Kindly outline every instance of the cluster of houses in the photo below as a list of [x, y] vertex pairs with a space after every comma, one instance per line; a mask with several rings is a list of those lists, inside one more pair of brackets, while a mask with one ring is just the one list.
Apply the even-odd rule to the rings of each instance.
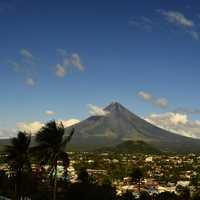
[[[146, 166], [148, 169], [145, 174], [141, 182], [141, 191], [146, 191], [151, 194], [155, 193], [159, 193], [167, 191], [172, 192], [176, 192], [177, 186], [192, 187], [190, 183], [192, 177], [198, 175], [197, 169], [200, 169], [200, 157], [193, 154], [182, 156], [162, 156], [158, 155], [152, 156], [146, 155], [138, 157], [134, 155], [120, 155], [116, 158], [110, 157], [109, 153], [102, 153], [98, 159], [98, 162], [116, 164], [123, 163], [125, 166], [131, 163], [135, 166]], [[58, 169], [57, 174], [58, 178], [62, 179], [66, 178], [68, 180], [73, 183], [78, 181], [77, 179], [78, 177], [74, 165], [83, 161], [88, 163], [87, 171], [89, 175], [93, 176], [97, 179], [97, 183], [103, 177], [108, 176], [108, 169], [90, 168], [89, 166], [96, 162], [94, 155], [92, 159], [91, 152], [87, 158], [87, 152], [83, 152], [78, 155], [72, 152], [68, 154], [71, 156], [70, 165], [67, 169], [67, 175], [66, 170], [62, 165], [58, 165]], [[138, 191], [138, 187], [137, 183], [133, 183], [130, 177], [124, 177], [123, 180], [113, 180], [111, 185], [115, 186], [118, 195], [122, 194], [128, 190], [129, 191], [137, 193]], [[159, 180], [154, 177], [163, 177], [167, 172], [176, 169], [178, 174], [178, 180], [174, 182]], [[32, 164], [33, 173], [42, 174], [46, 173], [49, 166], [45, 166], [41, 169], [36, 165]], [[4, 170], [9, 176], [12, 172], [8, 171], [8, 164], [4, 163], [0, 165], [0, 170]]]

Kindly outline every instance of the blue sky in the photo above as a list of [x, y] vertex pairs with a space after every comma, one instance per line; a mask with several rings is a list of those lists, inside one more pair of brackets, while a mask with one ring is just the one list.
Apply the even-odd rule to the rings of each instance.
[[199, 120], [200, 96], [199, 90], [200, 80], [200, 61], [199, 57], [200, 47], [200, 2], [196, 0], [169, 1], [157, 0], [131, 0], [107, 1], [87, 0], [83, 1], [73, 0], [46, 1], [32, 0], [0, 0], [0, 82], [0, 89], [1, 95], [0, 102], [0, 126], [2, 130], [0, 135], [4, 136], [8, 129], [15, 128], [17, 123], [21, 122], [28, 123], [37, 121], [45, 122], [53, 118], [58, 119], [69, 119], [73, 118], [81, 120], [88, 116], [88, 103], [98, 107], [103, 107], [113, 101], [118, 101], [142, 117], [149, 116], [153, 113], [173, 113], [178, 110], [179, 114], [185, 115], [191, 124]]

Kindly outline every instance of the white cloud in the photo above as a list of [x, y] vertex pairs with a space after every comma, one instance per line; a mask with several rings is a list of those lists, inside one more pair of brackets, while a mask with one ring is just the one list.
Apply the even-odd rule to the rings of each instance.
[[141, 98], [146, 101], [147, 101], [156, 106], [161, 108], [165, 108], [168, 107], [169, 103], [169, 101], [165, 98], [163, 97], [157, 98], [151, 93], [143, 91], [139, 91], [137, 94], [137, 96]]
[[79, 70], [79, 71], [83, 71], [84, 70], [84, 66], [81, 61], [81, 59], [78, 53], [76, 53], [68, 54], [66, 50], [62, 49], [57, 49], [57, 51], [62, 58], [62, 59], [61, 63], [57, 64], [56, 67], [56, 75], [59, 77], [64, 77], [66, 74], [66, 72], [73, 68], [75, 68]]
[[48, 110], [46, 112], [45, 110], [45, 115], [50, 116], [56, 115], [56, 113], [54, 111]]
[[140, 91], [140, 93], [139, 91], [137, 95], [146, 101], [149, 101], [153, 99], [153, 95], [152, 94], [148, 92]]
[[79, 54], [75, 53], [74, 52], [71, 56], [71, 62], [73, 65], [73, 66], [82, 71], [84, 70], [84, 66], [81, 62], [81, 60]]
[[0, 128], [0, 139], [4, 139], [14, 137], [18, 134], [17, 133], [16, 129], [6, 128]]
[[172, 113], [174, 114], [171, 114], [170, 120], [173, 124], [177, 125], [178, 124], [186, 124], [188, 121], [188, 116], [184, 114], [176, 113]]
[[156, 99], [154, 103], [155, 103], [155, 105], [161, 108], [166, 108], [167, 107], [169, 103], [167, 99], [163, 97], [161, 98]]
[[164, 16], [165, 16], [167, 21], [174, 24], [187, 28], [195, 27], [193, 26], [195, 25], [193, 21], [189, 19], [186, 16], [185, 17], [183, 13], [176, 11], [171, 11], [159, 10], [160, 13]]
[[29, 76], [26, 80], [26, 84], [29, 86], [35, 86], [36, 83], [34, 79], [30, 77]]
[[191, 120], [189, 119], [187, 114], [183, 114], [179, 113], [167, 112], [169, 113], [156, 114], [152, 114], [145, 118], [145, 120], [159, 127], [167, 130], [184, 136], [196, 138], [200, 138], [200, 121], [196, 120]]
[[65, 67], [66, 66], [63, 66], [59, 64], [57, 64], [55, 68], [56, 68], [56, 75], [59, 77], [64, 77], [66, 75], [67, 71]]
[[197, 27], [193, 20], [190, 19], [186, 17], [183, 13], [176, 11], [172, 11], [158, 10], [159, 13], [164, 16], [166, 20], [170, 23], [175, 25], [181, 28], [185, 33], [189, 35], [195, 40], [199, 40], [199, 32], [197, 31]]
[[26, 84], [30, 86], [34, 86], [36, 83], [33, 77], [37, 70], [37, 66], [36, 63], [37, 59], [26, 49], [22, 49], [19, 51], [21, 56], [20, 57], [17, 61], [8, 60], [8, 64], [11, 65], [14, 72], [18, 73], [22, 75], [25, 81], [25, 85]]
[[[20, 122], [16, 124], [16, 127], [17, 131], [24, 131], [28, 133], [33, 134], [33, 135], [38, 133], [39, 130], [44, 126], [46, 125], [43, 122], [39, 121], [35, 121], [33, 122]], [[62, 122], [64, 127], [66, 128], [67, 127], [71, 126], [80, 122], [78, 119], [68, 119], [64, 120], [57, 120], [58, 123]]]
[[188, 121], [188, 116], [186, 114], [182, 114], [178, 113], [168, 112], [169, 113], [156, 114], [152, 114], [146, 119], [153, 120], [157, 120], [158, 122], [162, 122], [168, 124], [169, 122], [175, 125], [182, 124], [186, 124]]
[[21, 49], [20, 52], [20, 54], [24, 57], [28, 59], [33, 59], [34, 57], [31, 52], [26, 49]]
[[35, 121], [33, 122], [20, 122], [16, 124], [16, 126], [19, 131], [24, 131], [28, 133], [35, 134], [45, 125], [41, 122], [39, 121]]
[[[168, 23], [180, 28], [180, 30], [188, 35], [195, 40], [199, 40], [200, 34], [198, 30], [199, 29], [197, 24], [195, 24], [194, 20], [190, 19], [187, 17], [182, 13], [178, 11], [175, 11], [171, 10], [167, 11], [162, 9], [157, 9], [159, 10], [156, 10]], [[142, 16], [138, 18], [133, 18], [128, 21], [129, 25], [136, 28], [141, 29], [148, 32], [152, 32], [154, 28], [160, 28], [162, 24], [161, 25], [159, 21], [152, 20], [151, 18], [144, 16]], [[195, 17], [199, 17], [198, 15]]]
[[89, 112], [90, 115], [93, 116], [104, 116], [108, 114], [109, 114], [109, 112], [104, 110], [104, 109], [91, 104], [88, 104]]
[[80, 120], [76, 119], [70, 119], [66, 120], [58, 120], [58, 122], [62, 122], [62, 123], [65, 128], [76, 124], [80, 122]]

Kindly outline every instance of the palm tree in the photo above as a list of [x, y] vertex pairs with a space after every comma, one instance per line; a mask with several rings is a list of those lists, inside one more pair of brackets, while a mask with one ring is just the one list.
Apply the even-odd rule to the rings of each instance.
[[78, 180], [82, 183], [87, 184], [85, 183], [90, 183], [90, 178], [91, 178], [88, 173], [86, 169], [86, 168], [83, 167], [79, 169], [78, 174]]
[[6, 152], [7, 156], [7, 160], [10, 167], [10, 170], [13, 172], [14, 176], [16, 192], [16, 199], [19, 200], [20, 200], [23, 195], [22, 192], [22, 182], [24, 174], [31, 171], [31, 165], [29, 161], [29, 148], [31, 140], [31, 135], [29, 135], [25, 132], [19, 132], [17, 136], [11, 140], [11, 145], [7, 146]]
[[39, 151], [39, 159], [41, 164], [49, 164], [50, 166], [49, 170], [51, 181], [52, 179], [53, 187], [53, 200], [56, 200], [57, 188], [57, 169], [58, 161], [62, 161], [62, 163], [65, 168], [66, 169], [69, 165], [69, 160], [68, 155], [65, 151], [65, 148], [67, 144], [71, 139], [74, 133], [74, 129], [73, 128], [69, 135], [70, 136], [64, 137], [65, 131], [64, 127], [62, 123], [58, 124], [58, 123], [54, 121], [50, 121], [43, 127], [41, 129], [38, 133], [36, 137], [36, 141], [38, 142], [38, 146], [36, 147]]
[[140, 192], [141, 179], [143, 178], [143, 172], [140, 168], [137, 168], [133, 169], [133, 170], [131, 174], [131, 176], [132, 180], [138, 184], [138, 191]]
[[150, 195], [147, 191], [144, 191], [140, 193], [140, 200], [151, 200], [152, 199]]

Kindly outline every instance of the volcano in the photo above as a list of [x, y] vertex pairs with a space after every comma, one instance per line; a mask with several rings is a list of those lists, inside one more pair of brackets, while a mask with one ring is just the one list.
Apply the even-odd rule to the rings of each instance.
[[125, 141], [143, 141], [149, 144], [162, 151], [173, 152], [200, 152], [200, 140], [182, 136], [178, 134], [172, 133], [168, 131], [155, 126], [146, 121], [139, 117], [117, 102], [113, 102], [104, 109], [106, 114], [102, 116], [92, 116], [84, 120], [77, 124], [66, 129], [66, 134], [70, 129], [75, 128], [75, 133], [73, 138], [71, 142], [71, 146], [75, 148], [87, 150], [96, 149], [102, 147], [110, 147], [121, 143]]

